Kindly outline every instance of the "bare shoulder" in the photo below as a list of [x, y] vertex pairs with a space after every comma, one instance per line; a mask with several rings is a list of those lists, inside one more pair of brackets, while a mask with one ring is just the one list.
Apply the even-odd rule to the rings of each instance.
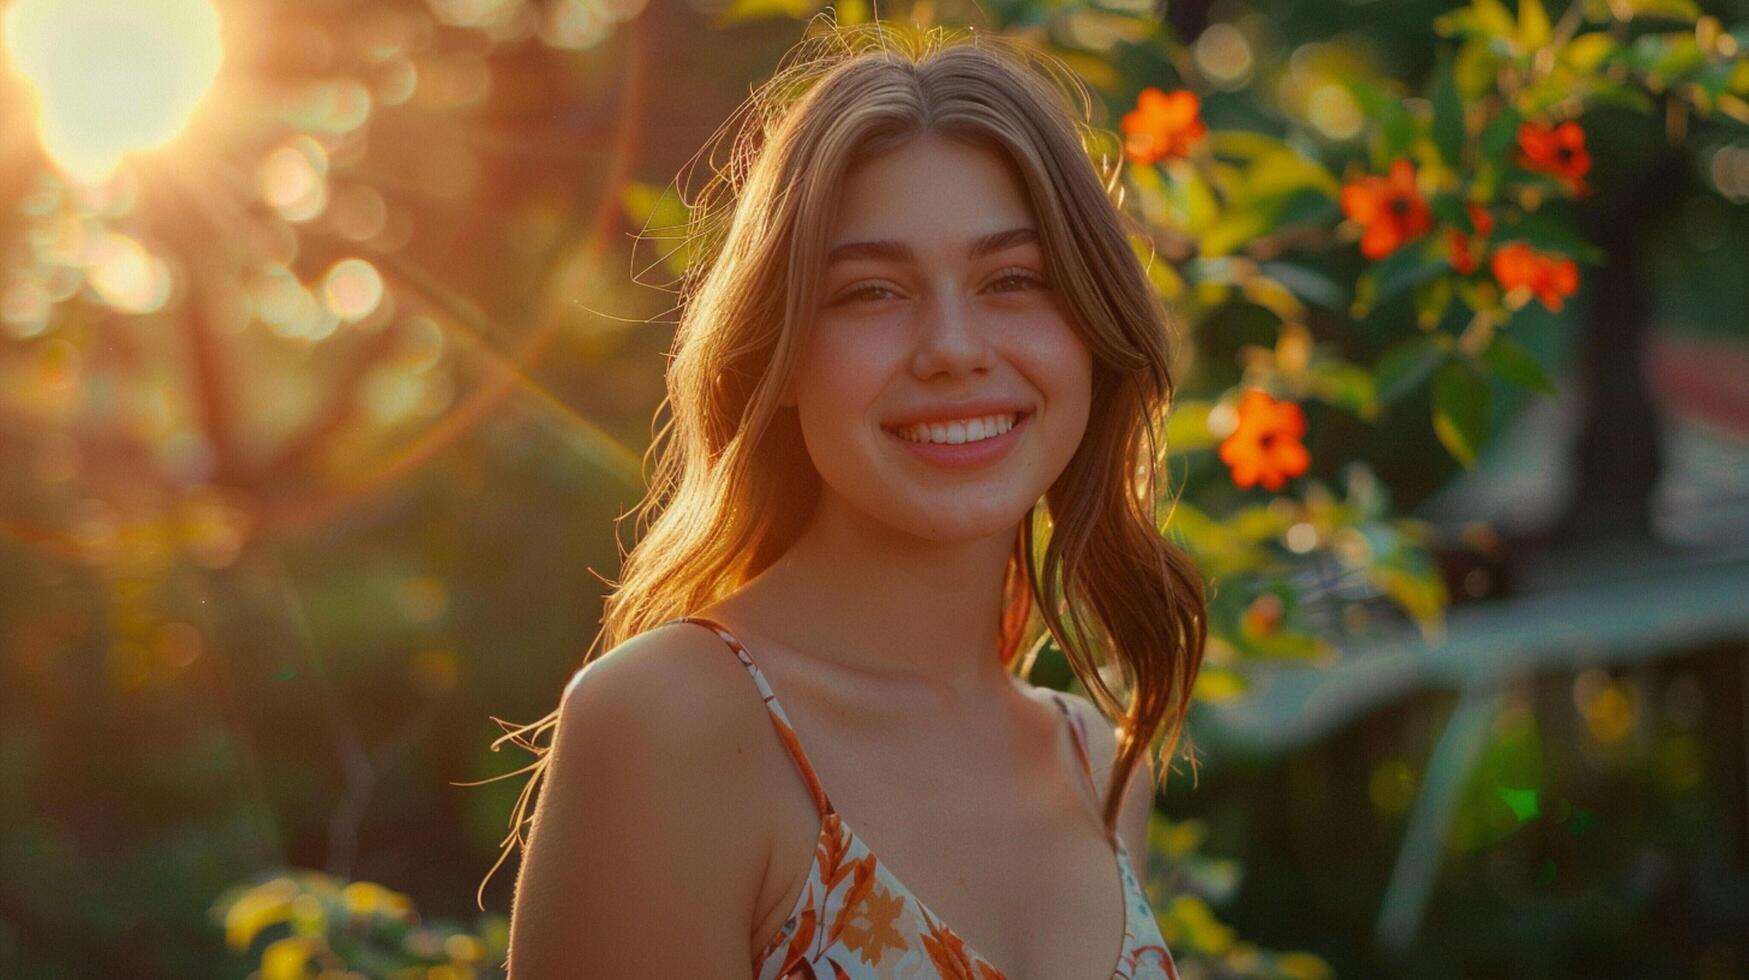
[[[697, 625], [668, 624], [627, 640], [575, 674], [565, 688], [514, 900], [510, 946], [513, 976], [746, 975], [751, 969], [749, 936], [769, 850], [769, 832], [761, 819], [757, 778], [763, 706], [756, 688], [721, 639]], [[675, 924], [684, 922], [687, 943], [671, 942]]]
[[[571, 729], [577, 742], [585, 737], [608, 738], [623, 748], [645, 750], [648, 768], [684, 776], [676, 790], [692, 795], [706, 791], [708, 781], [725, 792], [716, 799], [727, 804], [747, 794], [758, 751], [767, 747], [770, 724], [760, 693], [730, 648], [714, 632], [695, 624], [670, 623], [632, 637], [578, 671], [567, 685], [561, 703], [555, 747]], [[723, 812], [725, 820], [737, 814]]]
[[684, 735], [689, 720], [695, 725], [762, 717], [764, 712], [746, 710], [749, 698], [755, 707], [762, 703], [746, 671], [723, 640], [712, 631], [694, 623], [668, 623], [625, 640], [574, 674], [566, 688], [560, 717], [563, 725], [565, 709], [580, 713], [572, 704], [602, 711], [616, 705], [626, 711], [659, 711], [664, 715], [685, 714], [671, 730]]

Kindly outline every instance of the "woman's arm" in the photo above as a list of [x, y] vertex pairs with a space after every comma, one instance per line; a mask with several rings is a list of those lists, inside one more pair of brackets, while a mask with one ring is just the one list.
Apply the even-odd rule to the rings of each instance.
[[705, 658], [726, 658], [713, 636], [695, 627], [673, 627], [643, 633], [578, 673], [566, 690], [516, 889], [510, 932], [509, 976], [514, 980], [656, 976], [730, 978], [751, 977], [750, 925], [764, 870], [765, 850], [745, 814], [750, 753], [732, 729], [736, 715], [724, 701], [721, 664]]

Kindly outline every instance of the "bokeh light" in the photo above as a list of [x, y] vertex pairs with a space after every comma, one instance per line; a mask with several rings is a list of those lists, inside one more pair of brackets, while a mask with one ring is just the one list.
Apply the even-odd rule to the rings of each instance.
[[0, 22], [8, 58], [36, 94], [39, 134], [45, 151], [65, 173], [85, 182], [98, 183], [116, 170], [124, 153], [160, 147], [177, 138], [212, 85], [223, 59], [219, 15], [208, 0], [17, 0]]
[[1218, 23], [1210, 26], [1197, 40], [1194, 47], [1195, 58], [1199, 68], [1214, 83], [1222, 88], [1235, 89], [1243, 87], [1250, 79], [1254, 64], [1254, 59], [1250, 43], [1237, 27], [1226, 23]]
[[289, 221], [305, 222], [321, 214], [328, 202], [326, 178], [329, 163], [326, 151], [315, 139], [301, 133], [269, 153], [260, 163], [257, 176], [261, 198]]
[[370, 262], [357, 258], [349, 258], [336, 263], [327, 273], [322, 288], [323, 300], [328, 309], [345, 322], [354, 322], [365, 319], [378, 309], [384, 298], [384, 285], [380, 273]]
[[110, 233], [104, 235], [91, 244], [88, 255], [89, 277], [91, 285], [106, 303], [121, 312], [144, 313], [163, 308], [171, 293], [171, 275], [166, 263], [151, 253], [135, 239], [126, 235]]

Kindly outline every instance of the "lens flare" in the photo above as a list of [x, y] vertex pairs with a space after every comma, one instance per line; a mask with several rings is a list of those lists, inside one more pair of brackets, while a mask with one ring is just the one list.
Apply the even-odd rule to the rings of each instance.
[[39, 136], [46, 154], [69, 176], [86, 183], [100, 183], [117, 169], [124, 153], [159, 148], [177, 138], [214, 82], [223, 57], [218, 13], [208, 0], [17, 0], [0, 21], [7, 57], [35, 93]]

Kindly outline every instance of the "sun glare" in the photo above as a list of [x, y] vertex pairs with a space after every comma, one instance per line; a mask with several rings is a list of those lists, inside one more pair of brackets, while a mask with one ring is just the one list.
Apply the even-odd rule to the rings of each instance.
[[36, 93], [38, 130], [44, 150], [62, 170], [78, 180], [95, 184], [114, 172], [124, 153], [161, 147], [178, 136], [212, 85], [222, 59], [219, 15], [209, 0], [16, 0], [0, 22], [7, 59]]

